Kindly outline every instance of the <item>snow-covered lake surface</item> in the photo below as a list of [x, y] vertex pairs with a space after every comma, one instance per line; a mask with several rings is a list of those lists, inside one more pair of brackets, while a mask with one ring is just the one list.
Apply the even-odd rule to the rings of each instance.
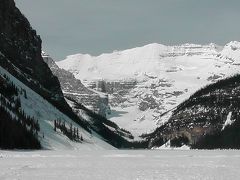
[[0, 151], [0, 179], [21, 179], [25, 180], [32, 179], [69, 179], [94, 180], [99, 179], [108, 180], [137, 180], [168, 179], [224, 179], [238, 179], [240, 176], [240, 151], [230, 150], [201, 151], [183, 150], [111, 150], [106, 151], [31, 151], [27, 152], [19, 151]]

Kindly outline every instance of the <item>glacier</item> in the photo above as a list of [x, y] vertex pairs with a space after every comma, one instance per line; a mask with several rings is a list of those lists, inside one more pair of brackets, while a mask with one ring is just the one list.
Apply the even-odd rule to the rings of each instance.
[[141, 135], [152, 132], [158, 127], [167, 122], [171, 115], [171, 112], [182, 102], [187, 99], [196, 91], [203, 87], [216, 81], [233, 75], [239, 72], [240, 58], [240, 42], [233, 41], [222, 47], [212, 43], [207, 45], [187, 44], [172, 46], [168, 46], [155, 43], [140, 47], [96, 56], [92, 56], [88, 54], [82, 54], [70, 55], [64, 60], [55, 62], [58, 66], [74, 74], [75, 78], [79, 79], [85, 86], [96, 91], [108, 94], [111, 113], [106, 115], [108, 119], [114, 122], [119, 126], [131, 132], [135, 138], [134, 140], [139, 140]]

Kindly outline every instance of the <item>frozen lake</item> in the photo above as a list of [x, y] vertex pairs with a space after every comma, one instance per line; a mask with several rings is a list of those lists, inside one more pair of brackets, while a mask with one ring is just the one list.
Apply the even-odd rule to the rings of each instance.
[[29, 179], [58, 179], [56, 180], [65, 179], [94, 180], [99, 179], [108, 180], [137, 180], [168, 179], [229, 179], [238, 179], [240, 176], [240, 151], [230, 150], [218, 151], [203, 151], [181, 150], [151, 150], [147, 151], [141, 150], [119, 150], [114, 151], [33, 151], [29, 152], [13, 151], [0, 151], [0, 179], [20, 179], [24, 180]]

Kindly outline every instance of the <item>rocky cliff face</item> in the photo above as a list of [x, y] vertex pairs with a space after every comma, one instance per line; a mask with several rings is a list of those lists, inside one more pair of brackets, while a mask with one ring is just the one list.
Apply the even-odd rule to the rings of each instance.
[[27, 19], [21, 13], [15, 5], [14, 0], [0, 0], [0, 65], [14, 76], [36, 92], [46, 99], [58, 109], [66, 114], [73, 119], [80, 122], [79, 118], [74, 114], [72, 110], [67, 103], [64, 98], [59, 81], [57, 77], [53, 75], [47, 64], [43, 60], [41, 53], [41, 40], [39, 35], [37, 35], [35, 30], [31, 26]]
[[5, 68], [15, 76], [23, 81], [44, 96], [53, 102], [57, 103], [58, 102], [64, 103], [63, 95], [60, 88], [60, 85], [57, 78], [53, 75], [51, 71], [43, 60], [41, 54], [41, 40], [39, 35], [37, 35], [35, 30], [33, 30], [28, 21], [15, 6], [14, 0], [0, 0], [0, 60], [0, 65]]
[[51, 70], [55, 76], [57, 76], [60, 82], [61, 86], [63, 92], [65, 97], [70, 98], [90, 109], [96, 113], [102, 116], [106, 117], [106, 113], [110, 111], [108, 103], [108, 98], [107, 94], [103, 93], [97, 93], [87, 88], [82, 84], [80, 80], [76, 79], [73, 74], [65, 70], [58, 67], [54, 61], [50, 56], [43, 52], [42, 55], [43, 59], [48, 65]]

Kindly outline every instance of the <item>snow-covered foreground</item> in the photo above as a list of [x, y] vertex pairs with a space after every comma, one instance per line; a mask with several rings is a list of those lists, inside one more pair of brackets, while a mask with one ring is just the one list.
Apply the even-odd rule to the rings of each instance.
[[240, 176], [240, 151], [230, 150], [201, 151], [183, 150], [124, 150], [120, 151], [114, 150], [110, 150], [106, 151], [33, 151], [29, 152], [13, 151], [0, 151], [0, 180], [9, 179], [75, 179], [94, 180], [98, 179], [111, 180], [129, 180], [133, 179], [137, 180], [160, 179], [229, 179], [238, 179]]

